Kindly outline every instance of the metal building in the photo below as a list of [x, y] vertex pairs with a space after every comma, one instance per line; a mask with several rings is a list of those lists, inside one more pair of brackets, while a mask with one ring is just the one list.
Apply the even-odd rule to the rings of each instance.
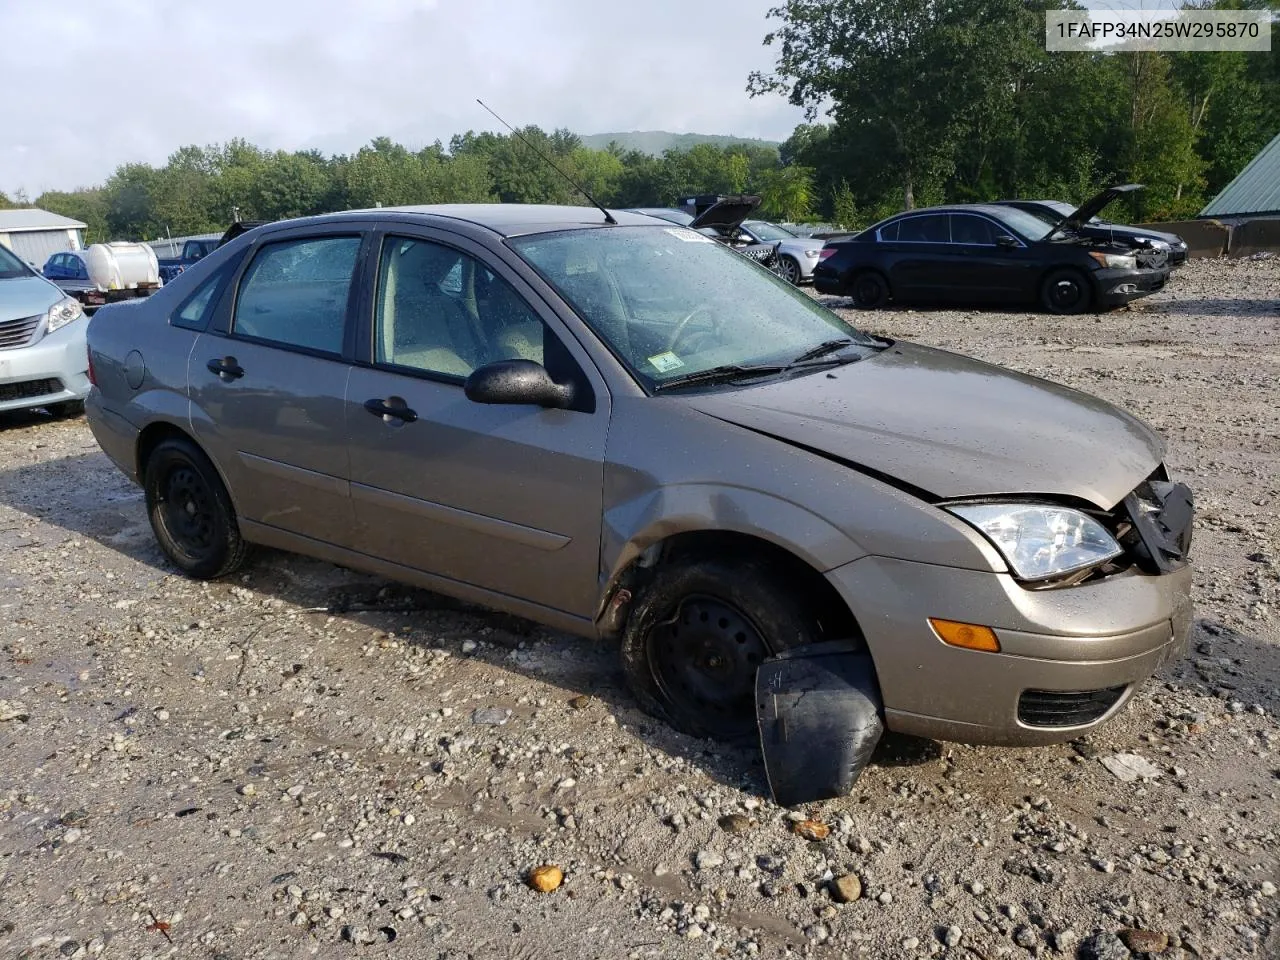
[[1201, 211], [1200, 216], [1223, 219], [1264, 216], [1280, 216], [1280, 133]]
[[26, 208], [0, 210], [0, 243], [37, 269], [43, 266], [49, 256], [55, 253], [83, 248], [85, 223], [40, 209]]

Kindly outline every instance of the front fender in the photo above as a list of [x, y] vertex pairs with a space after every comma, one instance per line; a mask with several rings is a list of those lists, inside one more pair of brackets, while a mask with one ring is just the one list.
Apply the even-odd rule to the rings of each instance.
[[603, 516], [601, 573], [606, 584], [611, 582], [648, 547], [676, 534], [709, 531], [751, 535], [788, 551], [821, 573], [866, 555], [867, 551], [844, 532], [814, 512], [778, 496], [717, 482], [690, 482], [654, 488], [608, 508]]

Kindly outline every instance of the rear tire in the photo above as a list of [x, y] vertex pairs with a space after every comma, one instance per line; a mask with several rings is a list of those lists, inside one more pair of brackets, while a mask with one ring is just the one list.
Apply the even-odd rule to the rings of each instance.
[[630, 613], [622, 636], [621, 655], [628, 685], [644, 710], [688, 735], [733, 742], [756, 737], [755, 688], [756, 672], [761, 661], [789, 648], [816, 642], [820, 637], [819, 623], [803, 602], [803, 591], [789, 590], [785, 576], [762, 562], [750, 560], [690, 559], [659, 566]]
[[198, 579], [216, 579], [235, 571], [247, 556], [248, 546], [241, 537], [231, 500], [216, 470], [205, 454], [191, 441], [179, 437], [161, 441], [148, 457], [144, 472], [144, 489], [149, 518], [157, 540], [165, 554], [187, 576]]
[[1058, 315], [1072, 315], [1086, 312], [1090, 307], [1092, 299], [1092, 292], [1087, 278], [1077, 270], [1065, 268], [1051, 271], [1042, 282], [1040, 294], [1041, 303], [1045, 310]]
[[890, 295], [888, 283], [884, 276], [877, 272], [871, 271], [865, 271], [854, 276], [850, 284], [850, 294], [856, 307], [863, 309], [877, 309], [882, 307], [888, 302]]

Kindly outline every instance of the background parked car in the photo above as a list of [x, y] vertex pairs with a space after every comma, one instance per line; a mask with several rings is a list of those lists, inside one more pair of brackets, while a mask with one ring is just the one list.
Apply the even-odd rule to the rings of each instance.
[[692, 228], [726, 245], [780, 274], [779, 241], [758, 239], [753, 233], [743, 230], [744, 221], [760, 204], [759, 196], [739, 195], [730, 196], [707, 195], [681, 200], [682, 208], [628, 208], [628, 212], [640, 213]]
[[0, 411], [44, 407], [56, 416], [78, 413], [90, 388], [85, 337], [87, 324], [80, 303], [33, 270], [14, 253], [0, 245]]
[[[1129, 243], [1136, 248], [1151, 246], [1157, 241], [1168, 245], [1169, 264], [1174, 267], [1184, 264], [1188, 256], [1188, 246], [1184, 239], [1175, 234], [1155, 231], [1144, 228], [1118, 224], [1094, 216], [1081, 223], [1076, 229], [1081, 235], [1097, 239], [1111, 239]], [[1048, 224], [1055, 225], [1071, 215], [1076, 209], [1071, 203], [1054, 200], [1004, 200], [996, 203], [1017, 208], [1036, 215]]]
[[1057, 226], [1051, 226], [1037, 216], [1010, 206], [973, 204], [919, 209], [891, 217], [848, 239], [829, 242], [814, 275], [818, 291], [852, 296], [859, 307], [872, 308], [894, 301], [1036, 304], [1051, 312], [1068, 314], [1118, 306], [1161, 289], [1170, 274], [1165, 250], [1135, 249], [1130, 243], [1084, 236], [1070, 228], [1074, 218], [1088, 219], [1124, 189], [1114, 187], [1098, 195]]
[[220, 242], [217, 237], [185, 240], [181, 254], [177, 257], [159, 259], [158, 264], [160, 279], [164, 282], [168, 282], [217, 248]]
[[757, 243], [776, 243], [778, 260], [777, 272], [783, 278], [796, 285], [812, 279], [813, 271], [820, 259], [823, 241], [798, 236], [780, 225], [761, 220], [747, 220], [742, 223], [739, 233]]
[[157, 257], [151, 247], [145, 244], [119, 241], [102, 244], [94, 244], [83, 250], [61, 252], [51, 256], [42, 269], [44, 277], [54, 282], [58, 287], [90, 309], [112, 301], [149, 295], [161, 286]]

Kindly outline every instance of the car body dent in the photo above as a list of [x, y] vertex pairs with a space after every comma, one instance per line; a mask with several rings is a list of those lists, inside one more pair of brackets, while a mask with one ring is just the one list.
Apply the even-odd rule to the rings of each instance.
[[788, 551], [820, 573], [869, 554], [929, 558], [937, 562], [990, 572], [1008, 569], [997, 551], [967, 523], [909, 493], [834, 460], [707, 415], [699, 405], [713, 394], [650, 400], [616, 399], [606, 462], [601, 561], [602, 581], [611, 583], [647, 548], [672, 536], [686, 533], [729, 532], [751, 535]]
[[899, 342], [891, 349], [826, 375], [808, 376], [762, 384], [750, 390], [707, 393], [691, 401], [695, 407], [720, 419], [821, 450], [946, 499], [1018, 494], [1075, 498], [1109, 510], [1160, 464], [1164, 444], [1143, 422], [1101, 400], [1066, 387], [946, 351]]

